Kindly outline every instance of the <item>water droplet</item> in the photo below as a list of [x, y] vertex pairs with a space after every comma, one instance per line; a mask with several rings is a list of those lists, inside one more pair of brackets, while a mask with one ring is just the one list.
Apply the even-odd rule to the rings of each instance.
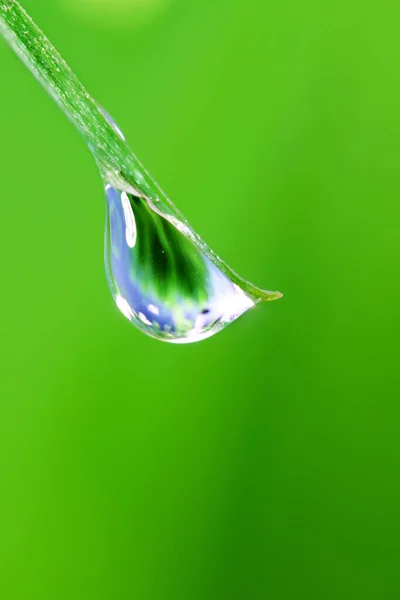
[[[117, 306], [130, 321], [147, 334], [162, 340], [178, 343], [193, 342], [209, 337], [234, 320], [246, 310], [254, 305], [254, 301], [217, 268], [198, 247], [171, 223], [167, 217], [154, 210], [147, 200], [126, 192], [107, 186], [107, 215], [105, 245], [105, 262], [108, 281]], [[158, 326], [154, 326], [155, 315]]]
[[[185, 223], [163, 210], [164, 204], [158, 199], [153, 201], [138, 193], [119, 177], [119, 183], [110, 182], [105, 174], [105, 190], [107, 202], [105, 241], [105, 263], [108, 282], [115, 301], [122, 314], [138, 328], [147, 334], [157, 339], [174, 343], [184, 343], [195, 342], [211, 336], [222, 329], [262, 299], [274, 299], [261, 294], [268, 294], [243, 281], [224, 264]], [[121, 137], [122, 133], [108, 115], [104, 113]]]

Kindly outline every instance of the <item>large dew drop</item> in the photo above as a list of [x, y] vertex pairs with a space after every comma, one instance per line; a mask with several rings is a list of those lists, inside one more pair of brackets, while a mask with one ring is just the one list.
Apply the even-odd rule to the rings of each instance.
[[[134, 325], [147, 334], [160, 340], [175, 343], [188, 343], [202, 340], [218, 332], [259, 301], [279, 298], [282, 294], [261, 291], [237, 277], [235, 283], [218, 265], [224, 265], [184, 222], [162, 210], [159, 202], [153, 202], [139, 191], [127, 184], [106, 183], [105, 188], [107, 203], [105, 242], [105, 263], [108, 282], [115, 301], [120, 310]], [[119, 135], [124, 136], [108, 115], [104, 113]], [[251, 288], [251, 292], [240, 287], [240, 282]]]
[[144, 332], [161, 340], [178, 343], [194, 342], [213, 335], [254, 305], [254, 301], [226, 276], [187, 238], [164, 216], [158, 213], [146, 200], [131, 193], [121, 192], [107, 185], [107, 216], [105, 242], [105, 262], [108, 281], [117, 306], [128, 319]]

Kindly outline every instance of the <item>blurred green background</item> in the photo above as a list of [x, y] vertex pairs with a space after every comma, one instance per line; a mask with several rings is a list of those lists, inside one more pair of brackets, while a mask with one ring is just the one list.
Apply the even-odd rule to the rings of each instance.
[[283, 291], [284, 300], [258, 307], [220, 334], [196, 345], [176, 346], [159, 343], [138, 332], [117, 311], [107, 287], [103, 265], [104, 196], [93, 158], [70, 123], [6, 45], [0, 42], [1, 87], [0, 102], [2, 209], [0, 240], [2, 260], [0, 418], [0, 597], [5, 599], [144, 600], [265, 599], [397, 599], [400, 594], [400, 551], [399, 336], [400, 52], [398, 3], [237, 0], [24, 0], [24, 5], [94, 96], [118, 121], [135, 152], [199, 233], [239, 273], [261, 287]]

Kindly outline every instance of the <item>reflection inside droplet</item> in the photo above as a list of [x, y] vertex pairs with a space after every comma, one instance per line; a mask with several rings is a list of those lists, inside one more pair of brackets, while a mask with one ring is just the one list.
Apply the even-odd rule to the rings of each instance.
[[254, 301], [212, 263], [199, 248], [170, 222], [167, 217], [157, 212], [147, 200], [133, 194], [118, 190], [108, 185], [106, 189], [107, 205], [107, 216], [105, 242], [105, 258], [107, 278], [117, 306], [126, 317], [142, 331], [161, 340], [178, 343], [194, 342], [209, 337], [234, 320], [246, 310], [254, 305]]

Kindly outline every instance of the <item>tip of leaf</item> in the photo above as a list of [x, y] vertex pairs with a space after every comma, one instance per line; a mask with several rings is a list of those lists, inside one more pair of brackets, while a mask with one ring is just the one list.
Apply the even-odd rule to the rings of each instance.
[[272, 301], [277, 300], [283, 297], [282, 293], [278, 291], [268, 291], [261, 290], [260, 289], [259, 300], [263, 302], [266, 301]]

